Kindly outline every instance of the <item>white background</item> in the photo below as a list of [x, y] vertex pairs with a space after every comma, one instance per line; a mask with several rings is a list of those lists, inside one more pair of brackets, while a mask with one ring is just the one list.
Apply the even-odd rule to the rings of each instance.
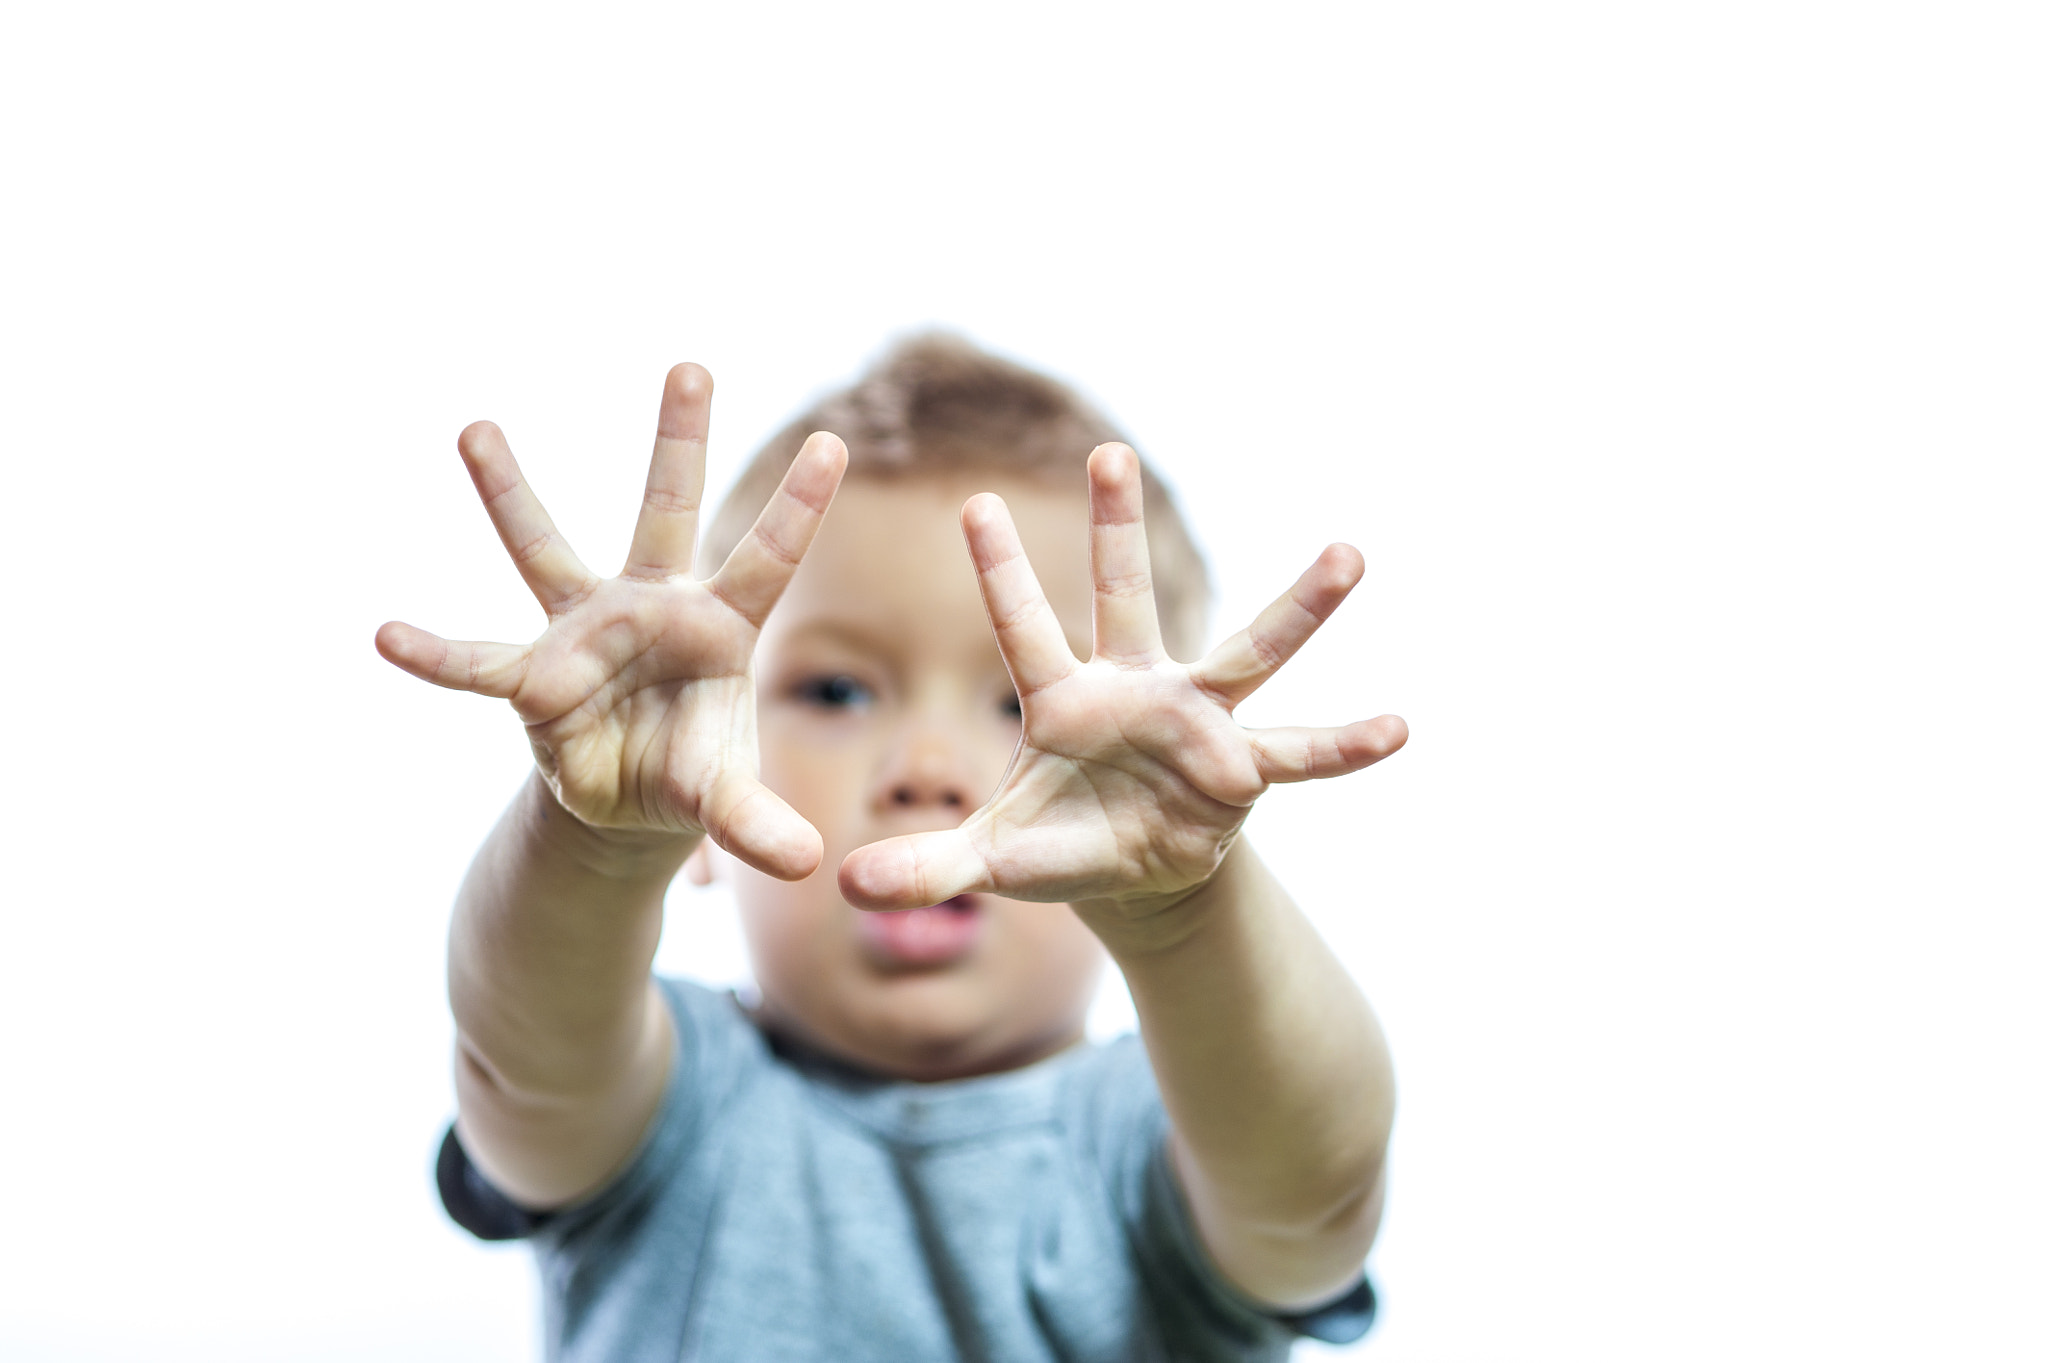
[[[1403, 1093], [1370, 1359], [2041, 1358], [2044, 1203], [2044, 359], [2048, 45], [2032, 5], [1570, 4], [1547, 6], [13, 6], [0, 32], [0, 373], [7, 747], [0, 997], [6, 1232], [0, 1239], [0, 1354], [10, 1359], [532, 1359], [536, 1303], [523, 1252], [478, 1248], [439, 1217], [428, 1162], [450, 1102], [440, 940], [453, 884], [528, 761], [505, 707], [420, 686], [377, 659], [370, 636], [390, 616], [463, 637], [528, 638], [538, 622], [452, 452], [466, 421], [496, 418], [571, 539], [595, 566], [624, 553], [664, 368], [692, 357], [718, 376], [714, 482], [801, 403], [906, 328], [939, 321], [1074, 380], [1103, 401], [1177, 482], [1225, 587], [1218, 623], [1231, 629], [1333, 538], [1364, 549], [1367, 584], [1251, 715], [1328, 723], [1397, 710], [1416, 736], [1395, 760], [1337, 785], [1271, 794], [1252, 832], [1369, 989], [1394, 1041]], [[664, 961], [719, 976], [739, 969], [726, 908], [678, 890]]]

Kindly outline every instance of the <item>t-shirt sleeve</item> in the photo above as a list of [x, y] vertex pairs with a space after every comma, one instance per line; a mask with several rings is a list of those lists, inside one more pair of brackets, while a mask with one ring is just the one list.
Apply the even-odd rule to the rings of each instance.
[[503, 1241], [525, 1238], [545, 1226], [553, 1214], [521, 1207], [488, 1181], [470, 1160], [452, 1121], [446, 1130], [436, 1158], [435, 1183], [444, 1209], [452, 1221], [482, 1241]]
[[545, 1232], [566, 1233], [606, 1216], [628, 1211], [647, 1197], [688, 1154], [704, 1127], [706, 1115], [730, 1094], [761, 1047], [757, 1034], [739, 1013], [730, 995], [681, 980], [656, 978], [675, 1024], [677, 1044], [661, 1102], [645, 1136], [616, 1175], [575, 1205], [542, 1212], [520, 1206], [492, 1184], [471, 1161], [452, 1122], [443, 1137], [436, 1162], [436, 1185], [444, 1210], [456, 1224], [484, 1241], [519, 1239]]
[[1204, 1249], [1167, 1154], [1168, 1122], [1142, 1045], [1134, 1036], [1111, 1044], [1088, 1102], [1097, 1157], [1127, 1229], [1143, 1273], [1169, 1335], [1190, 1327], [1249, 1353], [1277, 1337], [1304, 1336], [1338, 1344], [1357, 1341], [1370, 1329], [1378, 1310], [1374, 1288], [1362, 1271], [1354, 1286], [1323, 1305], [1304, 1311], [1280, 1312], [1253, 1300], [1227, 1280]]

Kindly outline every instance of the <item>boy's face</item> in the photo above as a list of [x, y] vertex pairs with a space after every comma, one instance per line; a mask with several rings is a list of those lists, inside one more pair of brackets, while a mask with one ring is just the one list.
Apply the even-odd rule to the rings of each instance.
[[988, 799], [1005, 770], [1021, 732], [1014, 691], [993, 640], [958, 524], [960, 506], [975, 491], [995, 491], [1007, 501], [1047, 596], [1077, 651], [1086, 657], [1090, 606], [1086, 497], [998, 474], [944, 474], [889, 481], [849, 478], [759, 641], [756, 657], [762, 779], [817, 828], [825, 843], [822, 869], [800, 883], [780, 882], [729, 859], [767, 1017], [819, 1047], [880, 1072], [933, 1080], [1006, 1068], [1048, 1055], [1079, 1039], [1104, 956], [1097, 941], [1066, 907], [974, 895], [941, 907], [881, 915], [855, 911], [837, 893], [837, 867], [854, 848], [893, 835], [953, 827]]

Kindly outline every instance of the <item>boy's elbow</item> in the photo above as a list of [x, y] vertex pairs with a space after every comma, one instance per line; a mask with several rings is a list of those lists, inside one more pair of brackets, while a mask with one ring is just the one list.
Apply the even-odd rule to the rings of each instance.
[[1213, 1262], [1235, 1286], [1272, 1310], [1299, 1311], [1325, 1303], [1354, 1285], [1379, 1228], [1384, 1202], [1384, 1178], [1376, 1178], [1370, 1187], [1359, 1189], [1298, 1218], [1232, 1224], [1223, 1217], [1204, 1218], [1198, 1210], [1196, 1220]]
[[1310, 1235], [1349, 1244], [1356, 1241], [1360, 1258], [1376, 1237], [1383, 1212], [1385, 1195], [1385, 1171], [1383, 1162], [1375, 1168], [1369, 1183], [1355, 1189], [1333, 1201], [1321, 1217], [1307, 1230]]
[[1291, 1189], [1289, 1200], [1264, 1222], [1263, 1229], [1273, 1236], [1309, 1241], [1349, 1242], [1362, 1240], [1360, 1254], [1376, 1234], [1384, 1201], [1385, 1160], [1378, 1157], [1365, 1166], [1319, 1186]]
[[1293, 1166], [1294, 1179], [1273, 1203], [1275, 1231], [1307, 1238], [1355, 1238], [1362, 1226], [1367, 1244], [1376, 1231], [1384, 1198], [1386, 1159], [1391, 1133], [1392, 1109], [1390, 1101], [1381, 1104], [1369, 1119], [1353, 1124], [1344, 1140], [1325, 1150], [1323, 1159]]
[[1383, 1211], [1385, 1191], [1385, 1140], [1364, 1142], [1346, 1158], [1332, 1160], [1317, 1176], [1305, 1178], [1302, 1164], [1292, 1163], [1284, 1179], [1264, 1178], [1234, 1185], [1206, 1179], [1193, 1156], [1177, 1138], [1173, 1147], [1173, 1162], [1190, 1204], [1207, 1237], [1258, 1247], [1256, 1258], [1275, 1254], [1282, 1262], [1304, 1257], [1310, 1262], [1361, 1261], [1375, 1239]]

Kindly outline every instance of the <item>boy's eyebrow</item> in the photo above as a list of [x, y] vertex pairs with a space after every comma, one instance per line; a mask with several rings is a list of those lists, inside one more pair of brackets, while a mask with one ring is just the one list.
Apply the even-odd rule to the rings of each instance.
[[890, 634], [887, 630], [868, 627], [859, 621], [850, 621], [842, 614], [801, 619], [786, 630], [785, 641], [807, 641], [819, 639], [870, 652], [886, 652]]

